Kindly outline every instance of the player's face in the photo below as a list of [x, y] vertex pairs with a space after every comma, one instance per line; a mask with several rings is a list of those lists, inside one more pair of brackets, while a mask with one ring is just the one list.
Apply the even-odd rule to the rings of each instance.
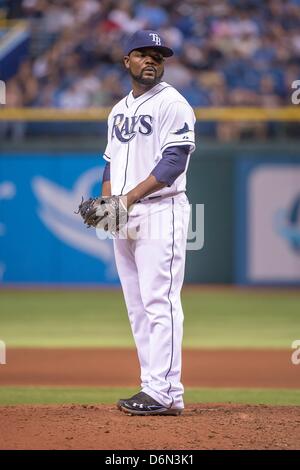
[[129, 56], [124, 56], [124, 63], [126, 68], [129, 72], [131, 76], [134, 80], [140, 84], [149, 86], [153, 86], [160, 82], [164, 72], [164, 58], [160, 52], [152, 48], [147, 49], [140, 49], [132, 51]]

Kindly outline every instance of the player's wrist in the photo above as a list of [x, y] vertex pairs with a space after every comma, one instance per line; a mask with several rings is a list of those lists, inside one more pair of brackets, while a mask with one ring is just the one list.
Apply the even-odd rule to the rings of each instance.
[[134, 191], [130, 191], [125, 195], [127, 202], [127, 209], [129, 209], [139, 198], [139, 197], [138, 193]]

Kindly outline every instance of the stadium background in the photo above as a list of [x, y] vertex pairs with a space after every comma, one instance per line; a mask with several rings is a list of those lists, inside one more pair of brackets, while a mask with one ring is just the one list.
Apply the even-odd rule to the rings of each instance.
[[[0, 85], [5, 84], [5, 101], [0, 97], [0, 338], [6, 345], [7, 365], [0, 365], [0, 403], [112, 403], [121, 391], [118, 387], [136, 387], [138, 383], [136, 364], [132, 362], [131, 379], [123, 381], [122, 366], [112, 365], [109, 378], [104, 372], [108, 348], [117, 348], [124, 359], [134, 348], [115, 268], [111, 240], [98, 240], [94, 233], [86, 230], [73, 212], [82, 196], [98, 195], [103, 167], [102, 154], [106, 144], [106, 119], [109, 108], [129, 91], [130, 83], [121, 65], [122, 45], [127, 35], [142, 27], [158, 29], [177, 53], [166, 65], [165, 80], [172, 84], [189, 100], [196, 113], [197, 150], [192, 157], [188, 175], [188, 195], [194, 211], [196, 204], [204, 204], [204, 247], [200, 250], [187, 252], [186, 282], [182, 297], [185, 311], [185, 367], [188, 402], [225, 402], [298, 405], [300, 401], [299, 366], [291, 363], [292, 343], [300, 337], [300, 257], [300, 108], [298, 91], [300, 76], [300, 1], [294, 0], [168, 1], [28, 0], [0, 1]], [[70, 351], [90, 351], [80, 371]], [[197, 351], [193, 381], [188, 374], [193, 362], [189, 351]], [[257, 445], [267, 437], [257, 434]], [[86, 366], [86, 376], [80, 375]]]

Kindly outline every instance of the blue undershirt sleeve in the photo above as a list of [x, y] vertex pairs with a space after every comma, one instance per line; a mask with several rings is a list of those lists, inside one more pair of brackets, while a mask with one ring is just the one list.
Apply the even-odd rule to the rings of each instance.
[[107, 162], [104, 169], [103, 175], [102, 182], [109, 181], [110, 181], [110, 164], [111, 163]]
[[187, 159], [191, 148], [187, 145], [180, 145], [176, 146], [169, 147], [162, 153], [162, 158], [155, 167], [150, 174], [154, 175], [159, 182], [165, 183], [170, 187], [182, 172], [183, 173], [186, 167]]

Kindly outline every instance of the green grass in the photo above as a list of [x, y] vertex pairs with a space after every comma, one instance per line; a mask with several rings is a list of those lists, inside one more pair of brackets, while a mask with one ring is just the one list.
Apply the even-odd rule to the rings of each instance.
[[[128, 388], [87, 388], [83, 387], [79, 388], [37, 387], [0, 387], [0, 405], [35, 404], [113, 404], [121, 397], [126, 397], [136, 393], [136, 389]], [[185, 403], [233, 403], [256, 404], [285, 405], [300, 405], [300, 390], [293, 390], [253, 389], [249, 390], [245, 389], [220, 389], [198, 388], [187, 388], [185, 394]]]
[[[8, 347], [133, 347], [133, 342], [121, 291], [99, 291], [0, 291], [0, 339], [6, 342]], [[200, 348], [281, 348], [289, 349], [293, 340], [300, 339], [300, 294], [295, 291], [238, 291], [233, 289], [223, 290], [191, 290], [187, 289], [182, 296], [185, 315], [184, 346]]]

